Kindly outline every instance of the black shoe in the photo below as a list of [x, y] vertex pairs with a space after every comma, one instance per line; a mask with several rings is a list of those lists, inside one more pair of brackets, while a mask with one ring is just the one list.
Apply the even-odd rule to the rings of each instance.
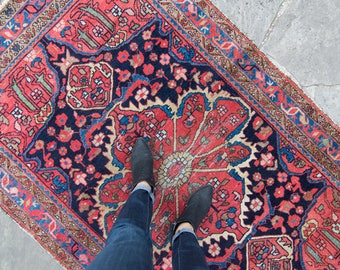
[[212, 201], [213, 187], [209, 185], [200, 188], [193, 193], [188, 200], [187, 205], [184, 211], [177, 220], [174, 226], [173, 232], [173, 236], [174, 235], [178, 225], [185, 222], [189, 222], [193, 227], [195, 232], [202, 221], [209, 211]]
[[155, 184], [155, 183], [153, 175], [153, 159], [151, 151], [148, 146], [146, 142], [143, 138], [139, 137], [137, 140], [132, 151], [131, 163], [133, 178], [133, 189], [139, 182], [143, 181], [147, 181], [150, 186], [151, 186], [153, 191]]

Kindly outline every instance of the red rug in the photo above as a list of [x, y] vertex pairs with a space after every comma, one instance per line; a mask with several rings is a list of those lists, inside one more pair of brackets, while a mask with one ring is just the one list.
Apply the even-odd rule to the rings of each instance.
[[13, 0], [1, 11], [0, 52], [0, 206], [40, 242], [67, 269], [81, 269], [87, 266], [104, 246], [106, 237], [131, 189], [130, 153], [137, 136], [145, 137], [153, 151], [157, 184], [152, 229], [155, 269], [171, 269], [171, 256], [169, 232], [171, 225], [181, 212], [190, 193], [200, 185], [209, 183], [214, 186], [213, 207], [197, 232], [211, 269], [339, 269], [340, 251], [340, 184], [339, 150], [340, 130], [285, 76], [208, 1], [161, 0], [89, 0], [31, 1]]

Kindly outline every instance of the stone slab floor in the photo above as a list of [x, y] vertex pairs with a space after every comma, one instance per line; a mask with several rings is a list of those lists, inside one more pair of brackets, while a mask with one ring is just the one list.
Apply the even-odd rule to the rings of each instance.
[[[249, 0], [212, 0], [215, 5], [250, 39], [284, 72], [291, 77], [320, 108], [331, 117], [334, 122], [340, 125], [340, 27], [340, 0], [261, 0], [257, 1]], [[18, 269], [51, 270], [63, 269], [37, 242], [5, 214], [0, 210], [0, 222], [1, 226], [0, 235], [0, 270], [14, 270]]]

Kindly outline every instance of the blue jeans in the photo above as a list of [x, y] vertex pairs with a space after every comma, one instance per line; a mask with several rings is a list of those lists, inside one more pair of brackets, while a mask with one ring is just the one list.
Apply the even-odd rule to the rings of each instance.
[[[152, 252], [152, 245], [150, 227], [154, 197], [153, 193], [147, 188], [137, 186], [132, 192], [120, 213], [111, 231], [107, 240], [106, 246], [87, 269], [90, 270], [129, 270], [133, 269], [140, 270], [149, 270], [153, 269]], [[186, 230], [182, 230], [175, 235], [173, 239], [173, 256], [172, 261], [174, 270], [204, 270], [208, 269], [204, 254], [198, 243], [197, 239], [193, 231]]]

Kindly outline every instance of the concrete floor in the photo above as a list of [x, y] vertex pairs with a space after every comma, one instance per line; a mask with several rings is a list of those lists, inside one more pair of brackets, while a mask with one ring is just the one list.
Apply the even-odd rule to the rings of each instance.
[[[273, 61], [279, 68], [293, 79], [315, 102], [323, 111], [329, 115], [334, 122], [340, 125], [340, 115], [339, 111], [340, 103], [340, 15], [340, 0], [262, 0], [258, 1], [246, 0], [212, 0], [219, 9]], [[33, 238], [24, 231], [4, 213], [0, 210], [0, 222], [1, 226], [0, 235], [0, 270], [32, 269], [37, 270], [52, 270], [63, 269]]]

